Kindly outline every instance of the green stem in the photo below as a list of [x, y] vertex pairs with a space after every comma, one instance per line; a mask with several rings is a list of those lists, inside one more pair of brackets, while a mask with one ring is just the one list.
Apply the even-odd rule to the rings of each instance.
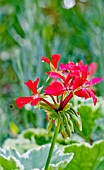
[[59, 131], [60, 125], [60, 120], [58, 120], [57, 126], [55, 126], [54, 136], [53, 137], [50, 149], [47, 160], [45, 167], [45, 170], [48, 170], [49, 165], [52, 155], [55, 144], [57, 136]]

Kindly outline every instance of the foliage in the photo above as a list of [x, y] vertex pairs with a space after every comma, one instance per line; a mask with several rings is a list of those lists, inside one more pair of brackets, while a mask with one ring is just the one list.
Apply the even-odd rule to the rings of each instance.
[[103, 168], [104, 162], [103, 160], [104, 156], [104, 150], [102, 149], [104, 146], [104, 141], [102, 140], [103, 141], [98, 141], [93, 144], [95, 145], [92, 145], [92, 146], [87, 143], [73, 144], [66, 147], [65, 148], [65, 153], [69, 153], [72, 152], [74, 153], [74, 157], [70, 164], [69, 163], [65, 169], [66, 170], [73, 170], [71, 169], [78, 170], [83, 169], [90, 170], [88, 169], [95, 170], [103, 170], [104, 166]]
[[[4, 145], [3, 143], [3, 148], [11, 148], [11, 146], [15, 149], [20, 153], [23, 153], [34, 147], [40, 146], [51, 142], [53, 134], [53, 132], [51, 132], [48, 134], [46, 129], [43, 129], [37, 128], [35, 129], [31, 129], [25, 130], [20, 134], [15, 138], [17, 139], [12, 139], [10, 138], [5, 140]], [[69, 138], [65, 140], [62, 138], [60, 134], [59, 134], [56, 141], [59, 146], [59, 144], [61, 145], [65, 145], [73, 143], [80, 142], [84, 141], [83, 138], [82, 138], [76, 134], [73, 134], [72, 138], [70, 140]]]
[[102, 108], [101, 106], [102, 114], [102, 116], [96, 121], [96, 125], [94, 127], [93, 131], [91, 135], [91, 139], [94, 141], [102, 139], [104, 139], [104, 104], [103, 100], [101, 104]]
[[[93, 145], [90, 145], [90, 144], [83, 142], [84, 143], [71, 144], [64, 147], [64, 149], [61, 145], [61, 148], [63, 148], [65, 153], [74, 153], [74, 156], [72, 160], [67, 166], [68, 167], [64, 168], [65, 170], [74, 169], [76, 170], [85, 168], [89, 170], [89, 169], [96, 170], [103, 170], [103, 166], [104, 160], [103, 162], [104, 152], [102, 148], [104, 147], [104, 140], [103, 140], [95, 142]], [[19, 153], [12, 149], [6, 150], [5, 148], [10, 148], [12, 144], [13, 148], [13, 142], [15, 143], [16, 141], [14, 140], [13, 139], [11, 144], [10, 142], [8, 146], [8, 140], [7, 142], [4, 149], [4, 151], [2, 150], [1, 154], [2, 154], [6, 157], [7, 155], [15, 158], [20, 161], [21, 165], [25, 164], [21, 161], [25, 160], [23, 159], [26, 154], [33, 154], [32, 150], [33, 151], [34, 150], [36, 151], [38, 147], [40, 148], [40, 152], [41, 156], [43, 155], [41, 149], [44, 148], [43, 151], [44, 152], [44, 149], [46, 151], [47, 146], [49, 146], [49, 145], [45, 145], [41, 147], [38, 146], [34, 143], [34, 146], [32, 141], [31, 143], [28, 139], [25, 139], [25, 144], [27, 143], [27, 149], [26, 148], [26, 144], [25, 146], [24, 143], [22, 143], [22, 138], [19, 137], [17, 141], [18, 145], [18, 147], [20, 150], [20, 151]], [[24, 154], [21, 155], [21, 160], [19, 156], [17, 158], [17, 155], [20, 155], [20, 153], [24, 153]], [[26, 150], [24, 150], [24, 151], [29, 150], [26, 153], [23, 152], [23, 149], [25, 148]], [[48, 150], [46, 154], [45, 152], [44, 154], [48, 155], [47, 154], [48, 152]], [[28, 158], [32, 159], [31, 156]], [[53, 170], [55, 170], [55, 167], [53, 166], [54, 167]], [[38, 158], [38, 156], [36, 155], [38, 160]], [[38, 163], [38, 161], [37, 160], [37, 165]], [[23, 146], [24, 144], [24, 148], [23, 148]], [[28, 148], [31, 147], [31, 149]], [[4, 153], [5, 150], [5, 155]], [[55, 154], [54, 152], [53, 155]], [[55, 159], [56, 161], [56, 156]], [[30, 129], [29, 131], [31, 131]], [[19, 142], [20, 140], [20, 144]], [[7, 153], [9, 154], [6, 154]], [[69, 158], [68, 159], [69, 161]]]
[[86, 104], [81, 104], [77, 106], [77, 108], [81, 116], [82, 122], [83, 122], [82, 126], [82, 130], [81, 132], [77, 130], [78, 133], [88, 142], [90, 142], [91, 136], [92, 133], [96, 125], [96, 121], [103, 116], [102, 113], [101, 105], [102, 101], [100, 104], [100, 102], [96, 105], [98, 106], [92, 106], [94, 105], [90, 103], [88, 104], [84, 103]]
[[17, 170], [21, 170], [19, 169], [23, 170], [23, 166], [16, 160], [12, 157], [9, 157], [8, 159], [5, 157], [1, 155], [0, 156], [0, 169], [2, 170], [7, 168], [8, 166], [8, 170], [12, 170], [16, 169]]
[[[4, 166], [8, 164], [6, 164], [7, 162], [10, 167], [8, 167], [8, 170], [15, 170], [12, 168], [16, 168], [21, 170], [25, 170], [40, 169], [44, 168], [44, 167], [47, 157], [49, 150], [50, 146], [49, 145], [45, 145], [45, 146], [38, 147], [37, 149], [33, 149], [28, 151], [22, 155], [20, 155], [17, 151], [12, 149], [8, 150], [0, 150], [0, 166], [5, 169], [6, 167]], [[72, 160], [73, 156], [73, 153], [68, 154], [65, 154], [60, 150], [56, 147], [54, 150], [53, 154], [49, 168], [49, 170], [55, 170], [64, 169], [68, 163]]]

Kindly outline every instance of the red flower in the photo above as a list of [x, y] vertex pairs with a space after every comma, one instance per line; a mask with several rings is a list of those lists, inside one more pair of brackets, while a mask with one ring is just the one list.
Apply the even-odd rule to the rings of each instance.
[[77, 90], [75, 93], [76, 95], [80, 97], [84, 97], [85, 99], [90, 98], [94, 99], [93, 100], [94, 105], [96, 105], [97, 99], [92, 89], [90, 89], [90, 87], [98, 83], [104, 79], [102, 78], [93, 78], [93, 79], [88, 81], [87, 79], [86, 81], [80, 88], [80, 90]]
[[88, 66], [86, 65], [82, 65], [77, 71], [73, 71], [71, 75], [73, 75], [74, 79], [73, 77], [73, 82], [72, 89], [74, 90], [81, 86], [86, 82], [88, 73]]
[[56, 69], [57, 69], [58, 63], [60, 59], [60, 54], [53, 54], [52, 57], [52, 62], [46, 57], [44, 56], [41, 58], [42, 62], [47, 62], [45, 63], [50, 64]]
[[30, 79], [28, 82], [24, 83], [33, 93], [33, 95], [28, 97], [20, 97], [16, 99], [16, 103], [19, 108], [22, 108], [25, 104], [29, 103], [33, 106], [37, 105], [40, 100], [39, 95], [37, 91], [37, 87], [39, 80], [39, 78], [37, 78], [33, 83]]
[[[47, 57], [43, 57], [40, 59], [44, 62], [45, 62], [50, 65], [51, 71], [45, 73], [51, 78], [55, 79], [51, 81], [50, 85], [47, 86], [44, 90], [44, 92], [45, 94], [40, 95], [38, 91], [37, 92], [37, 87], [39, 82], [39, 78], [37, 78], [33, 83], [30, 79], [28, 82], [24, 83], [33, 93], [33, 95], [31, 96], [25, 97], [21, 97], [16, 99], [16, 103], [19, 108], [22, 108], [25, 104], [29, 103], [34, 106], [38, 104], [38, 102], [43, 102], [47, 105], [51, 107], [52, 109], [56, 111], [61, 110], [66, 106], [69, 101], [70, 101], [74, 94], [77, 96], [82, 97], [86, 99], [88, 98], [92, 98], [93, 100], [94, 105], [96, 105], [97, 99], [97, 98], [93, 90], [91, 89], [93, 85], [94, 85], [100, 82], [104, 78], [94, 78], [91, 80], [89, 80], [89, 71], [91, 76], [95, 71], [96, 69], [96, 64], [94, 63], [93, 62], [91, 66], [90, 64], [90, 70], [88, 70], [88, 65], [84, 64], [82, 60], [78, 63], [76, 64], [73, 62], [69, 62], [66, 64], [62, 64], [61, 62], [60, 66], [59, 71], [57, 69], [58, 63], [60, 59], [60, 55], [58, 54], [53, 54], [52, 57], [52, 63]], [[47, 100], [46, 95], [49, 95], [53, 101], [53, 103], [51, 103]], [[56, 106], [57, 102], [59, 103], [60, 101], [60, 105], [58, 109]], [[62, 96], [58, 98], [59, 95], [61, 95]], [[52, 96], [56, 96], [55, 98]], [[55, 103], [55, 107], [54, 105]]]
[[[47, 94], [53, 95], [56, 96], [63, 94], [67, 90], [70, 96], [68, 98], [68, 95], [63, 103], [67, 103], [69, 99], [71, 99], [73, 95], [72, 96], [72, 92], [74, 92], [74, 94], [80, 97], [84, 97], [85, 99], [90, 98], [94, 99], [93, 100], [94, 105], [96, 105], [97, 99], [93, 91], [90, 87], [102, 81], [102, 78], [95, 78], [91, 80], [87, 80], [88, 76], [88, 65], [84, 65], [83, 62], [79, 62], [78, 65], [77, 65], [72, 62], [70, 63], [65, 64], [67, 65], [61, 64], [60, 65], [60, 69], [62, 70], [63, 74], [60, 72], [47, 72], [50, 78], [58, 79], [57, 78], [61, 80], [61, 82], [57, 81], [46, 87], [45, 92]], [[64, 108], [64, 105], [63, 106]]]
[[74, 90], [83, 84], [84, 84], [84, 83], [86, 80], [88, 72], [88, 66], [86, 65], [80, 66], [80, 67], [71, 62], [72, 63], [69, 63], [65, 65], [61, 64], [61, 67], [59, 67], [63, 70], [61, 71], [65, 71], [66, 69], [67, 68], [69, 72], [64, 72], [63, 74], [60, 72], [46, 72], [46, 74], [48, 74], [50, 78], [54, 78], [55, 79], [60, 78], [64, 86], [67, 90]]

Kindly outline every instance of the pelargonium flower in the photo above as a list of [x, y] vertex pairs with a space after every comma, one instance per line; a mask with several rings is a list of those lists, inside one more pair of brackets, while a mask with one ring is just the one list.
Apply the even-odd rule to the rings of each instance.
[[39, 82], [39, 78], [37, 78], [33, 83], [32, 80], [28, 80], [30, 81], [24, 83], [33, 93], [33, 95], [32, 96], [24, 97], [20, 97], [16, 99], [16, 103], [19, 108], [22, 108], [24, 105], [29, 103], [33, 106], [37, 105], [40, 100], [38, 90], [37, 92], [37, 87]]
[[69, 97], [67, 96], [63, 102], [64, 103], [63, 108], [68, 101], [68, 100], [72, 98], [74, 96], [71, 94], [74, 94], [80, 97], [82, 97], [86, 99], [88, 98], [92, 98], [93, 100], [94, 105], [96, 105], [97, 99], [91, 87], [92, 86], [102, 81], [102, 78], [95, 78], [91, 80], [88, 80], [88, 76], [89, 74], [88, 69], [88, 65], [84, 64], [81, 61], [77, 64], [76, 64], [72, 62], [65, 64], [60, 64], [60, 70], [63, 71], [59, 73], [53, 72], [47, 72], [48, 76], [51, 78], [60, 79], [60, 81], [56, 81], [50, 85], [45, 88], [45, 93], [48, 94], [56, 96], [62, 95], [65, 92], [69, 92], [67, 93], [71, 96]]
[[41, 59], [42, 62], [45, 62], [50, 65], [51, 70], [55, 71], [57, 69], [59, 60], [60, 60], [60, 54], [53, 54], [52, 57], [52, 63], [47, 57], [43, 56]]
[[61, 124], [61, 133], [64, 138], [72, 136], [71, 135], [71, 134], [74, 130], [73, 122], [75, 122], [79, 129], [82, 130], [82, 125], [80, 117], [80, 115], [72, 106], [69, 102], [73, 97], [73, 95], [84, 98], [85, 100], [89, 98], [92, 98], [94, 105], [96, 105], [97, 99], [97, 98], [93, 90], [92, 91], [92, 86], [100, 82], [103, 78], [97, 78], [89, 79], [89, 75], [91, 75], [95, 72], [96, 68], [96, 66], [93, 62], [90, 66], [90, 71], [87, 64], [84, 64], [82, 60], [76, 64], [73, 62], [69, 62], [65, 64], [61, 63], [59, 69], [58, 68], [58, 63], [60, 59], [60, 54], [53, 54], [52, 57], [52, 61], [50, 61], [47, 57], [43, 57], [40, 59], [50, 65], [51, 71], [47, 72], [46, 73], [51, 80], [52, 80], [49, 85], [45, 87], [44, 92], [43, 94], [40, 94], [40, 90], [38, 89], [37, 88], [39, 82], [39, 78], [38, 78], [33, 82], [30, 80], [24, 84], [31, 90], [33, 94], [30, 96], [24, 97], [20, 97], [16, 99], [16, 103], [19, 108], [22, 108], [25, 104], [29, 103], [33, 106], [37, 105], [39, 103], [38, 107], [44, 109], [48, 115], [49, 121], [48, 130], [49, 132], [52, 126], [52, 122], [55, 121], [59, 120], [59, 124]]

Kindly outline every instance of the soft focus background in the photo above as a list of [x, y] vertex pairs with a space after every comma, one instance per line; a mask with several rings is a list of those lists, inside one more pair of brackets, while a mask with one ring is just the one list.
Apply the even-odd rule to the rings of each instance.
[[[35, 80], [36, 76], [41, 78], [40, 87], [46, 78], [45, 71], [50, 69], [47, 65], [41, 63], [40, 59], [43, 55], [51, 59], [51, 54], [57, 53], [61, 54], [61, 62], [65, 62], [72, 61], [77, 62], [81, 60], [88, 64], [92, 62], [97, 62], [98, 66], [95, 76], [104, 76], [104, 8], [104, 1], [102, 0], [56, 0], [0, 0], [0, 144], [1, 146], [6, 138], [10, 137], [15, 138], [19, 133], [25, 129], [31, 128], [35, 127], [35, 128], [39, 127], [46, 128], [46, 116], [43, 111], [26, 106], [22, 110], [18, 109], [15, 103], [15, 99], [20, 96], [30, 95], [29, 94], [28, 88], [25, 87], [24, 82], [30, 79]], [[90, 119], [90, 113], [92, 111], [87, 109], [87, 116], [89, 116], [84, 118], [90, 121], [90, 126], [92, 129], [87, 133], [90, 135], [86, 137], [86, 133], [81, 135], [86, 141], [90, 141], [104, 138], [104, 120], [103, 111], [104, 109], [100, 107], [101, 111], [98, 115], [99, 109]], [[104, 98], [104, 81], [96, 86], [97, 95], [99, 96], [101, 101], [100, 106], [104, 105], [103, 104], [101, 97]], [[82, 112], [86, 110], [83, 107]], [[83, 115], [82, 117], [83, 121], [84, 121]]]

